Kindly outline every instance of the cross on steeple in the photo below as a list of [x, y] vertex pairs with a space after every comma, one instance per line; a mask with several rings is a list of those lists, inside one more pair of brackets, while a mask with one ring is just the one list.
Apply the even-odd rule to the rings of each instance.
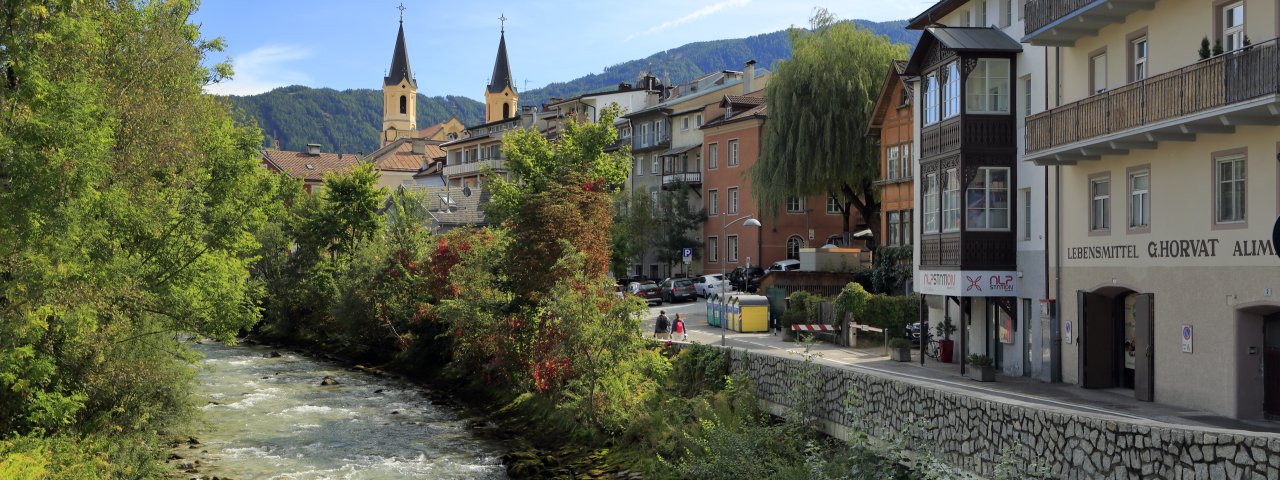
[[403, 23], [403, 19], [405, 7], [402, 1], [398, 7], [397, 7], [400, 12], [400, 22]]
[[503, 13], [499, 18], [500, 22], [500, 29], [502, 33], [505, 33], [505, 22], [507, 19]]

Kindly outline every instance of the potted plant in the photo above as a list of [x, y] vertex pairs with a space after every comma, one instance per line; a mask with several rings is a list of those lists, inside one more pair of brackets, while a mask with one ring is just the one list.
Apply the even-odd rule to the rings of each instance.
[[952, 363], [954, 347], [954, 342], [950, 339], [950, 335], [955, 332], [956, 328], [949, 316], [944, 318], [944, 321], [936, 326], [937, 334], [944, 338], [938, 342], [939, 359], [944, 363]]
[[968, 363], [971, 368], [966, 370], [966, 375], [971, 379], [982, 382], [995, 382], [995, 370], [992, 358], [986, 355], [978, 354], [970, 354], [968, 357]]
[[888, 345], [891, 359], [900, 362], [907, 362], [911, 361], [911, 344], [906, 338], [896, 337], [888, 340]]

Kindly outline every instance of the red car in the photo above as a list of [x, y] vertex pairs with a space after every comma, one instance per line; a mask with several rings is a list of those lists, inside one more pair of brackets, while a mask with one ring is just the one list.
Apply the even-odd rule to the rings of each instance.
[[627, 289], [627, 293], [641, 297], [648, 303], [655, 303], [660, 306], [663, 302], [660, 289], [656, 283], [650, 281], [645, 283], [637, 282], [633, 282], [628, 285]]

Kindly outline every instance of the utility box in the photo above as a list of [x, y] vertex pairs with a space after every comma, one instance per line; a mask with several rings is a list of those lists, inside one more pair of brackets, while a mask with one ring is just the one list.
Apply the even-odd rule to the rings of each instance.
[[729, 299], [729, 329], [739, 332], [769, 332], [769, 302], [767, 297], [758, 295], [738, 295]]

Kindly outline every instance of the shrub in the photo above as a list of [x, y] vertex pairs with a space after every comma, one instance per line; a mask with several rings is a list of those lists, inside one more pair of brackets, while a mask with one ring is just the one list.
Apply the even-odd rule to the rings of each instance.
[[893, 337], [888, 342], [888, 347], [892, 349], [909, 348], [911, 347], [911, 343], [907, 339], [899, 337]]
[[907, 324], [918, 321], [919, 309], [919, 299], [918, 295], [901, 296], [875, 295], [869, 299], [863, 314], [860, 318], [865, 323], [885, 329], [891, 335], [897, 335], [904, 331]]
[[974, 366], [981, 367], [989, 367], [993, 365], [993, 359], [987, 355], [977, 354], [971, 354], [967, 357], [968, 359], [968, 363]]

